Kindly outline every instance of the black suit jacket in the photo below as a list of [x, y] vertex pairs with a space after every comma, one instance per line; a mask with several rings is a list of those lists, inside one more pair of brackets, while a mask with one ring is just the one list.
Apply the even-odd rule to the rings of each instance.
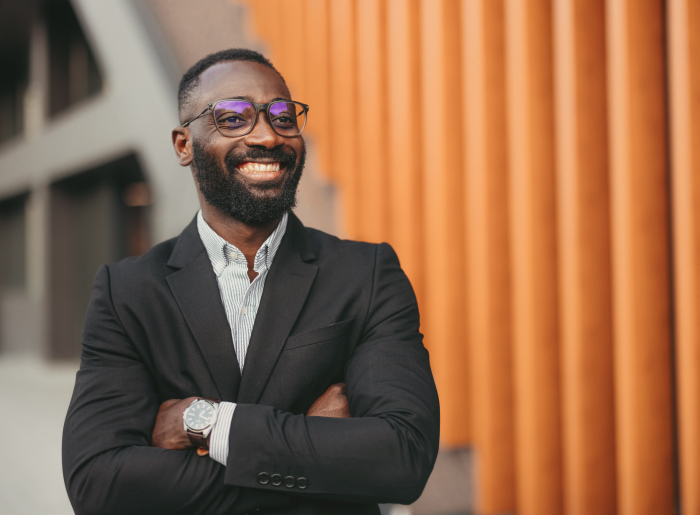
[[[162, 243], [143, 256], [100, 268], [96, 276], [85, 323], [81, 362], [64, 429], [63, 446], [64, 477], [71, 502], [77, 514], [241, 514], [260, 507], [283, 513], [378, 513], [377, 502], [411, 503], [419, 496], [432, 469], [437, 453], [439, 429], [438, 399], [420, 329], [415, 296], [391, 246], [345, 241], [306, 227], [291, 213], [287, 229], [270, 269], [252, 333], [242, 376], [239, 371], [230, 331], [211, 263], [193, 221], [179, 237]], [[191, 451], [169, 451], [149, 446], [158, 407], [164, 400], [193, 396], [213, 397], [239, 403], [232, 419], [227, 467]], [[329, 385], [345, 380], [352, 419], [305, 417], [304, 413]], [[295, 486], [260, 484], [261, 472], [295, 478]]]

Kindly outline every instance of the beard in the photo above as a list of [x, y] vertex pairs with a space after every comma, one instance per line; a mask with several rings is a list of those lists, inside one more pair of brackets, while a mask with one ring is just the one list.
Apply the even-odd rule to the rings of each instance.
[[[209, 204], [230, 216], [248, 225], [259, 226], [280, 218], [283, 214], [296, 206], [296, 196], [298, 184], [302, 175], [306, 156], [306, 149], [304, 145], [297, 165], [297, 156], [294, 151], [286, 152], [278, 148], [270, 150], [254, 148], [244, 153], [228, 154], [223, 165], [219, 164], [206, 147], [197, 141], [193, 141], [193, 167], [202, 195]], [[237, 168], [243, 162], [263, 160], [279, 162], [284, 171], [278, 180], [259, 184], [246, 183]]]

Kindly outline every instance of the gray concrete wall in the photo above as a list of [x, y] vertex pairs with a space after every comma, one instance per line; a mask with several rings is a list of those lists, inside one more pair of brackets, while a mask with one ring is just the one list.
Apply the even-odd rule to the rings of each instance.
[[178, 167], [170, 142], [170, 130], [178, 124], [174, 89], [131, 2], [120, 0], [72, 0], [102, 71], [105, 85], [101, 94], [73, 107], [52, 120], [33, 124], [29, 136], [8, 142], [0, 150], [0, 191], [5, 197], [14, 192], [32, 190], [53, 181], [96, 166], [131, 152], [136, 152], [140, 157], [154, 194], [153, 217], [153, 234], [156, 241], [176, 235], [191, 218], [198, 206], [189, 170]]

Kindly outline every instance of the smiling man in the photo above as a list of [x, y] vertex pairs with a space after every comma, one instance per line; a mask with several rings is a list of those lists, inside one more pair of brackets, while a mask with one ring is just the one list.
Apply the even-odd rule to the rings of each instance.
[[[422, 338], [415, 295], [390, 245], [345, 241], [302, 225], [292, 212], [304, 165], [305, 147], [301, 136], [310, 107], [292, 100], [283, 78], [263, 56], [250, 50], [232, 49], [205, 57], [182, 77], [179, 94], [181, 125], [172, 131], [173, 145], [180, 164], [191, 168], [202, 208], [179, 237], [162, 243], [143, 256], [100, 268], [86, 317], [80, 370], [64, 428], [63, 458], [65, 483], [76, 514], [234, 514], [251, 512], [298, 513], [379, 513], [377, 502], [411, 503], [421, 494], [436, 458], [439, 429], [438, 400]], [[346, 102], [338, 102], [336, 109], [352, 109]]]

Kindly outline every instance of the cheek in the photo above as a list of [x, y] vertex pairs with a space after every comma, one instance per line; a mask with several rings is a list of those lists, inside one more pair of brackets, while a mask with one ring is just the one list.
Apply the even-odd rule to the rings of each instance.
[[299, 142], [295, 141], [290, 145], [293, 149], [297, 157], [296, 161], [297, 165], [305, 159], [306, 148], [303, 139], [299, 138]]

